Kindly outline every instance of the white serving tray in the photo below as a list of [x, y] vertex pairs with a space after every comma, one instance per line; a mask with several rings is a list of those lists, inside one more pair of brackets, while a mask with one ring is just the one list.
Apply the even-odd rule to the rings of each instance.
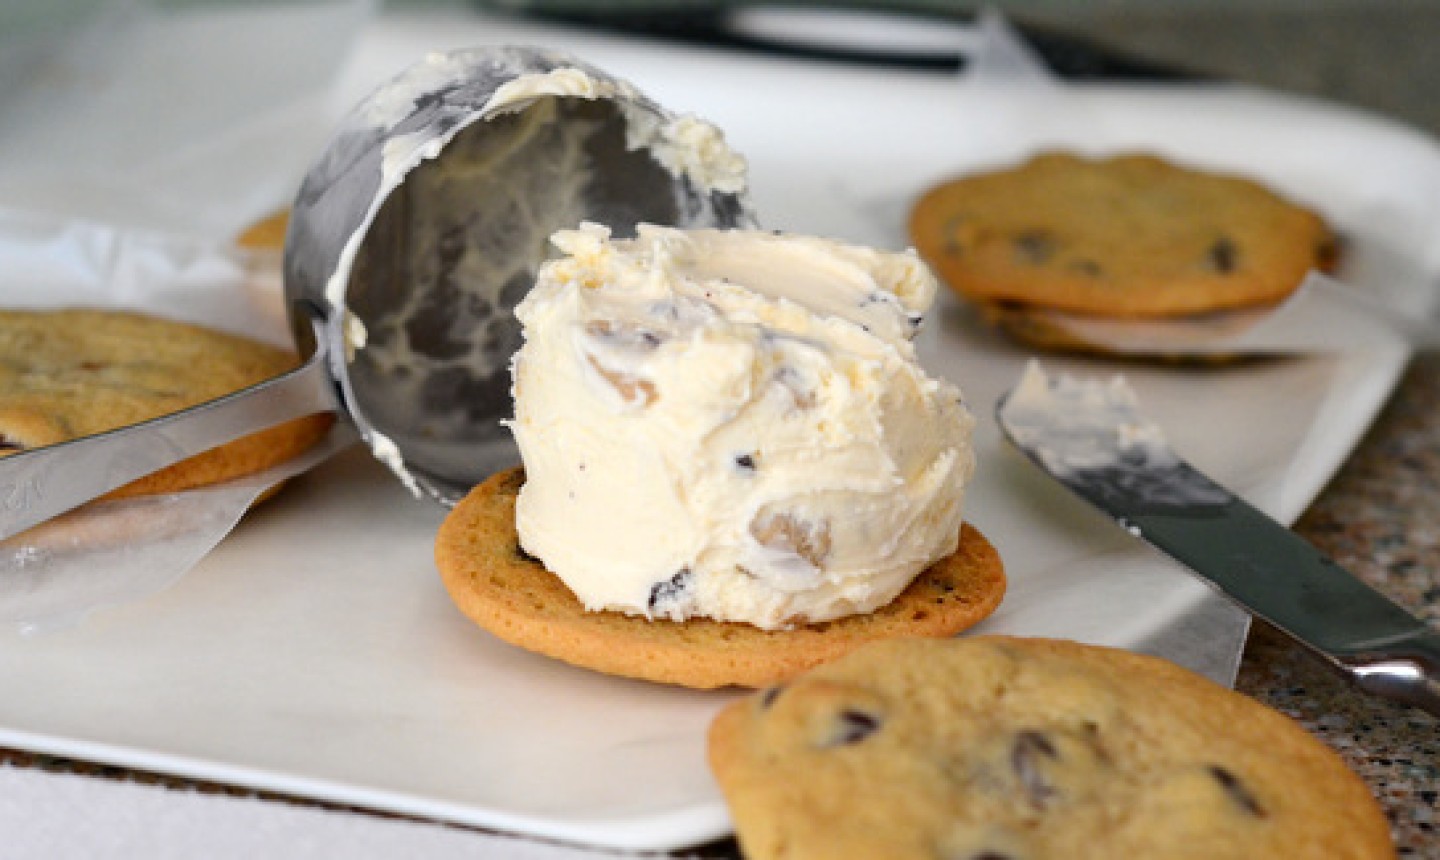
[[[657, 849], [697, 843], [726, 833], [729, 819], [703, 758], [709, 718], [735, 693], [700, 693], [601, 676], [512, 649], [473, 627], [450, 604], [431, 562], [432, 539], [444, 511], [413, 499], [366, 453], [353, 448], [310, 473], [258, 510], [182, 581], [147, 600], [104, 611], [74, 629], [0, 640], [0, 745], [227, 782], [342, 803], [601, 846]], [[1427, 308], [1440, 264], [1426, 242], [1440, 224], [1440, 157], [1428, 139], [1362, 115], [1235, 87], [1095, 87], [1013, 95], [967, 92], [953, 79], [746, 58], [617, 41], [448, 14], [382, 18], [363, 38], [340, 87], [346, 103], [428, 50], [483, 43], [540, 42], [569, 49], [633, 81], [665, 105], [713, 119], [751, 161], [756, 206], [766, 225], [899, 247], [907, 203], [931, 182], [978, 165], [1006, 161], [1045, 144], [1094, 151], [1144, 147], [1203, 164], [1252, 173], [1321, 208], [1351, 239], [1345, 278]], [[1068, 637], [1160, 653], [1228, 681], [1244, 637], [1244, 616], [1054, 485], [1000, 443], [990, 411], [1030, 355], [977, 325], [959, 303], [945, 296], [924, 337], [922, 355], [930, 370], [957, 381], [978, 417], [979, 474], [967, 501], [967, 516], [998, 545], [1011, 578], [1011, 592], [983, 631]], [[1206, 368], [1126, 367], [1095, 360], [1046, 360], [1050, 369], [1107, 374], [1123, 370], [1180, 453], [1275, 516], [1291, 522], [1341, 464], [1391, 391], [1410, 353], [1398, 341], [1369, 351]]]

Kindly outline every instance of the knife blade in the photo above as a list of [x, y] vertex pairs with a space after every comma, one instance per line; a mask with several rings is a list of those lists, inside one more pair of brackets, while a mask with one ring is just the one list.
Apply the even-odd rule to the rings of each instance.
[[997, 404], [998, 423], [1010, 442], [1065, 487], [1115, 519], [1122, 528], [1180, 562], [1234, 602], [1283, 631], [1365, 691], [1440, 716], [1440, 633], [1355, 577], [1308, 542], [1197, 470], [1172, 450], [1158, 426], [1143, 415], [1133, 391], [1118, 377], [1106, 383], [1062, 377], [1053, 379], [1033, 360], [1019, 381]]

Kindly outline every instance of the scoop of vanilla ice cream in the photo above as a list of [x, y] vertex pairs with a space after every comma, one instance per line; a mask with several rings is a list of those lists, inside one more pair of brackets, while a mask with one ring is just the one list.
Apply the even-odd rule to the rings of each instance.
[[535, 287], [516, 309], [526, 339], [512, 367], [516, 415], [511, 424], [528, 476], [516, 504], [521, 546], [562, 579], [587, 608], [674, 619], [705, 617], [771, 629], [869, 611], [890, 601], [924, 568], [957, 547], [965, 485], [973, 472], [972, 419], [954, 385], [926, 376], [910, 342], [935, 295], [935, 279], [913, 253], [887, 253], [822, 239], [754, 231], [680, 230], [642, 224], [635, 239], [613, 241], [605, 227], [587, 224], [551, 237], [562, 255], [543, 266]]

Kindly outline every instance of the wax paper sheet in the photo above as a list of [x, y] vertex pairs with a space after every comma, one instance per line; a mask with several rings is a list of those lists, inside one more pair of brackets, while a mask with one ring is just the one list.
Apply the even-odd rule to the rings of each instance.
[[[135, 309], [290, 345], [280, 292], [278, 252], [237, 248], [232, 240], [244, 226], [286, 204], [332, 124], [328, 100], [333, 79], [374, 4], [366, 0], [293, 0], [257, 8], [217, 4], [173, 8], [132, 0], [32, 15], [0, 34], [0, 295], [8, 308], [85, 306]], [[95, 609], [146, 596], [174, 582], [228, 533], [264, 491], [316, 464], [350, 439], [343, 427], [308, 454], [263, 473], [210, 489], [150, 498], [93, 504], [0, 543], [0, 626], [28, 632], [79, 622]]]

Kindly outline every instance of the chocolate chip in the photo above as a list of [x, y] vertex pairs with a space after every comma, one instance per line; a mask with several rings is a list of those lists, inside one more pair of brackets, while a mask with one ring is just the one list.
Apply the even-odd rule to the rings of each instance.
[[1211, 269], [1222, 274], [1228, 274], [1234, 272], [1238, 266], [1239, 249], [1232, 240], [1226, 237], [1221, 237], [1212, 244], [1207, 252], [1206, 260]]
[[1248, 814], [1258, 817], [1265, 817], [1265, 811], [1258, 801], [1243, 782], [1232, 772], [1220, 765], [1210, 765], [1207, 769], [1210, 774], [1220, 785], [1230, 799]]
[[740, 454], [734, 458], [734, 462], [737, 468], [743, 471], [750, 472], [754, 472], [757, 467], [754, 453]]
[[1013, 245], [1017, 258], [1023, 262], [1033, 264], [1044, 264], [1054, 257], [1057, 247], [1054, 238], [1046, 232], [1036, 230], [1020, 233], [1013, 239]]
[[1092, 721], [1084, 721], [1081, 725], [1081, 739], [1088, 744], [1098, 760], [1104, 762], [1111, 762], [1111, 756], [1101, 736], [1100, 726]]
[[763, 709], [769, 709], [775, 702], [784, 689], [784, 685], [775, 685], [764, 690], [760, 695], [759, 701], [760, 705]]
[[20, 442], [0, 434], [0, 451], [22, 451], [26, 449], [26, 446]]
[[967, 219], [962, 216], [956, 215], [947, 219], [941, 228], [942, 242], [942, 252], [948, 256], [959, 257], [964, 253], [964, 242], [959, 235]]
[[847, 746], [864, 740], [880, 729], [881, 721], [878, 716], [851, 708], [846, 708], [839, 713], [837, 731], [823, 746], [828, 747]]
[[1041, 732], [1033, 730], [1024, 730], [1017, 734], [1011, 753], [1011, 766], [1033, 806], [1040, 809], [1058, 792], [1046, 779], [1041, 768], [1043, 760], [1054, 760], [1058, 758], [1058, 752], [1049, 738]]
[[1070, 264], [1070, 268], [1077, 273], [1090, 277], [1100, 277], [1103, 273], [1103, 268], [1098, 262], [1088, 259], [1079, 259]]
[[648, 608], [653, 611], [665, 604], [674, 602], [688, 589], [693, 572], [687, 567], [682, 569], [668, 579], [658, 582], [652, 586], [648, 600]]

